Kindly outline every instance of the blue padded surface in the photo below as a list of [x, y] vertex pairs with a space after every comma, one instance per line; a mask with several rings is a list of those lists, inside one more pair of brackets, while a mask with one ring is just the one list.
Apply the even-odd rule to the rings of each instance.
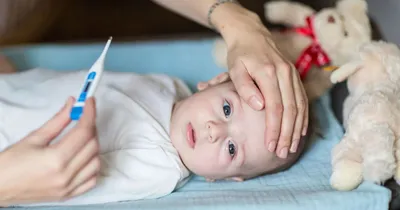
[[[314, 142], [299, 162], [289, 170], [277, 174], [261, 177], [240, 183], [223, 181], [214, 183], [206, 183], [202, 177], [195, 177], [186, 185], [170, 195], [159, 199], [135, 201], [99, 205], [74, 207], [74, 209], [142, 209], [146, 210], [161, 209], [168, 210], [191, 209], [206, 210], [210, 209], [249, 210], [285, 210], [300, 209], [309, 210], [313, 209], [334, 210], [370, 210], [387, 209], [390, 198], [390, 191], [383, 187], [368, 183], [364, 183], [356, 190], [349, 192], [339, 192], [332, 189], [329, 184], [329, 178], [331, 173], [330, 162], [330, 152], [334, 144], [338, 142], [343, 134], [340, 126], [336, 120], [329, 105], [330, 101], [328, 93], [314, 104], [323, 133], [323, 137], [315, 137]], [[112, 43], [106, 62], [106, 69], [119, 71], [152, 72], [167, 73], [184, 79], [193, 88], [198, 81], [207, 80], [224, 70], [215, 66], [211, 54], [212, 40], [204, 38], [204, 40], [152, 42], [148, 43]], [[78, 45], [48, 45], [12, 48], [3, 50], [17, 65], [18, 69], [22, 70], [37, 67], [58, 70], [76, 70], [90, 67], [101, 51], [105, 43]], [[51, 207], [41, 208], [37, 209], [72, 209], [67, 207]]]
[[[114, 39], [110, 46], [105, 63], [106, 70], [117, 71], [133, 71], [141, 73], [155, 72], [158, 73], [167, 73], [185, 80], [193, 89], [198, 81], [207, 80], [212, 77], [225, 70], [217, 67], [214, 63], [213, 58], [211, 53], [212, 43], [209, 39], [205, 39], [193, 41], [161, 41], [130, 43], [118, 42]], [[36, 46], [7, 48], [2, 50], [17, 66], [18, 70], [23, 70], [38, 67], [63, 71], [66, 70], [89, 69], [98, 57], [103, 49], [107, 39], [102, 43], [79, 45], [42, 45]]]

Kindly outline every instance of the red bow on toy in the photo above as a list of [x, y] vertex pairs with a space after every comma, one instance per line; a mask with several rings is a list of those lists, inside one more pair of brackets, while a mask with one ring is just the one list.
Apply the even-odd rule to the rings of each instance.
[[306, 19], [306, 26], [304, 27], [296, 27], [292, 29], [297, 33], [301, 35], [310, 37], [311, 38], [313, 42], [302, 52], [300, 56], [297, 60], [295, 64], [295, 66], [299, 72], [300, 74], [301, 79], [304, 79], [306, 75], [310, 69], [313, 64], [318, 65], [316, 66], [321, 67], [330, 63], [330, 60], [327, 54], [324, 52], [315, 36], [312, 20], [313, 16], [308, 16]]

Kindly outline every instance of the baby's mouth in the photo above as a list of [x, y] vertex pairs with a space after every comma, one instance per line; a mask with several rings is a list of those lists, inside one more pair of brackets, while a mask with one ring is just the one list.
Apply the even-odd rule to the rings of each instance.
[[187, 136], [187, 140], [189, 147], [193, 149], [195, 146], [196, 140], [195, 136], [195, 132], [191, 123], [188, 123], [187, 128], [187, 133], [186, 131]]

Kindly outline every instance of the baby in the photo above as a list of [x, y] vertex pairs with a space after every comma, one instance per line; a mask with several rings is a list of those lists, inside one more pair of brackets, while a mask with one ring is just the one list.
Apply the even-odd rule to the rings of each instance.
[[[213, 180], [227, 179], [240, 181], [269, 173], [279, 172], [291, 166], [298, 158], [304, 146], [303, 140], [296, 153], [290, 154], [283, 160], [267, 150], [264, 144], [265, 127], [265, 111], [255, 111], [240, 98], [231, 81], [224, 82], [193, 94], [182, 80], [161, 74], [153, 74], [141, 75], [133, 73], [113, 72], [105, 71], [95, 94], [97, 114], [96, 122], [100, 148], [101, 170], [96, 187], [83, 195], [62, 202], [42, 203], [38, 205], [76, 205], [158, 198], [169, 194], [184, 184], [192, 173]], [[79, 93], [87, 71], [59, 72], [41, 69], [35, 69], [24, 72], [9, 74], [0, 74], [0, 152], [15, 143], [42, 125], [62, 107], [68, 97]]]

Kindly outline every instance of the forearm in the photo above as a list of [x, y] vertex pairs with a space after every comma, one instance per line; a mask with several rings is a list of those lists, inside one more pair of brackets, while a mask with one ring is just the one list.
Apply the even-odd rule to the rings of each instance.
[[226, 3], [222, 4], [215, 8], [213, 12], [211, 13], [210, 18], [212, 25], [209, 24], [208, 17], [208, 13], [213, 4], [217, 2], [217, 0], [151, 0], [158, 4], [174, 12], [183, 16], [204, 26], [209, 28], [213, 28], [217, 31], [224, 37], [225, 41], [230, 41], [238, 33], [249, 27], [255, 26], [256, 27], [265, 29], [260, 20], [258, 16], [254, 12], [250, 11], [243, 7], [237, 4], [233, 3]]

